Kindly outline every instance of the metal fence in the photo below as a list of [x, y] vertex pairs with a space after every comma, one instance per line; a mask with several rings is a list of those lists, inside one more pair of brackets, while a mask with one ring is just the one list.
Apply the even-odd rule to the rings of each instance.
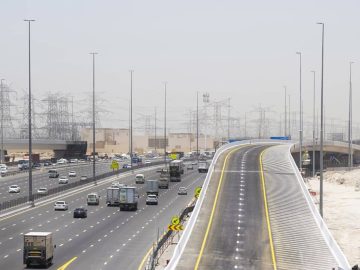
[[[47, 194], [33, 194], [33, 199], [36, 200], [43, 198], [47, 196], [62, 192], [80, 186], [91, 183], [96, 180], [96, 181], [118, 174], [133, 170], [130, 168], [123, 168], [121, 169], [100, 174], [95, 176], [95, 179], [91, 177], [85, 180], [79, 181], [74, 182], [57, 186], [59, 187], [52, 188], [48, 190]], [[28, 196], [23, 196], [18, 198], [9, 200], [8, 201], [0, 202], [0, 211], [2, 211], [9, 208], [28, 203], [30, 201]], [[138, 169], [152, 166], [159, 165], [163, 163], [163, 161], [159, 161], [149, 164], [145, 164], [139, 165], [133, 168], [134, 170]]]
[[[179, 231], [174, 231], [168, 230], [158, 241], [158, 242], [153, 244], [153, 250], [148, 259], [147, 264], [145, 267], [145, 270], [154, 270], [156, 265], [158, 264], [158, 261], [160, 257], [164, 252], [167, 247], [173, 242], [173, 239], [178, 232]], [[189, 213], [193, 211], [196, 201], [197, 200], [193, 201], [191, 205], [187, 207], [182, 211], [181, 212], [179, 217], [180, 221], [183, 221], [185, 217]]]

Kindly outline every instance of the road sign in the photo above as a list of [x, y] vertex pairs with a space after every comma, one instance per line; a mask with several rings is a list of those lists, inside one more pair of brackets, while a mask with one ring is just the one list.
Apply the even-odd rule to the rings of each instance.
[[115, 160], [113, 160], [111, 164], [110, 168], [114, 170], [115, 169], [119, 169], [119, 163]]
[[178, 225], [180, 222], [180, 220], [178, 216], [173, 216], [171, 220], [172, 225]]
[[196, 198], [198, 198], [201, 192], [202, 187], [198, 187], [196, 188], [194, 193]]
[[174, 231], [178, 231], [183, 230], [183, 225], [181, 224], [177, 225], [170, 225], [168, 226], [168, 230]]

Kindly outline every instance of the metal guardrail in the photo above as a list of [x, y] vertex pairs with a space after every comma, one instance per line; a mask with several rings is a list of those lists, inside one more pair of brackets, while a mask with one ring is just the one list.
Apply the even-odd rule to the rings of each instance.
[[[157, 243], [153, 245], [153, 250], [151, 254], [149, 256], [147, 263], [145, 267], [145, 270], [155, 270], [155, 267], [158, 263], [158, 261], [160, 257], [164, 252], [167, 247], [171, 244], [173, 239], [178, 232], [178, 231], [173, 232], [175, 231], [168, 230], [160, 239]], [[189, 214], [188, 213], [192, 212], [195, 206], [196, 202], [196, 199], [191, 205], [182, 210], [180, 215], [179, 217], [180, 221], [183, 221], [185, 216]]]
[[[78, 181], [66, 184], [53, 188], [49, 189], [47, 194], [33, 194], [34, 201], [60, 192], [61, 192], [80, 186], [91, 183], [91, 182], [112, 176], [118, 174], [133, 170], [130, 168], [123, 168], [116, 171], [112, 171], [96, 175], [95, 180], [92, 176], [86, 180], [80, 181], [79, 179]], [[10, 200], [4, 202], [0, 202], [0, 211], [13, 207], [24, 204], [29, 202], [29, 196], [23, 196], [18, 198]], [[150, 164], [144, 164], [137, 166], [132, 169], [136, 170], [142, 168], [158, 165], [163, 163], [163, 161], [158, 161]]]

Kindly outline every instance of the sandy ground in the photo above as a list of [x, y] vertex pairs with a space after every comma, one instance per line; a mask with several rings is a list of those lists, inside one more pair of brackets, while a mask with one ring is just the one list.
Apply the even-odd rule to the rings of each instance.
[[[324, 219], [330, 231], [347, 258], [351, 266], [356, 264], [360, 264], [360, 168], [352, 171], [328, 171], [324, 173], [324, 190], [323, 207]], [[314, 201], [318, 206], [319, 198], [319, 178], [310, 178], [307, 184], [310, 189], [316, 192], [316, 196], [313, 196]]]

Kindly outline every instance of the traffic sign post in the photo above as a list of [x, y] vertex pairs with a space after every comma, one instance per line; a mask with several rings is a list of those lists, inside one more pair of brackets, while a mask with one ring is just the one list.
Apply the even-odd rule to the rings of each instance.
[[173, 216], [171, 220], [171, 224], [174, 225], [178, 225], [180, 222], [180, 220], [178, 216]]
[[119, 168], [119, 163], [115, 160], [113, 160], [110, 166], [111, 169], [114, 170], [116, 169], [117, 171]]
[[196, 198], [198, 198], [201, 192], [202, 187], [197, 187], [194, 192], [195, 199]]

